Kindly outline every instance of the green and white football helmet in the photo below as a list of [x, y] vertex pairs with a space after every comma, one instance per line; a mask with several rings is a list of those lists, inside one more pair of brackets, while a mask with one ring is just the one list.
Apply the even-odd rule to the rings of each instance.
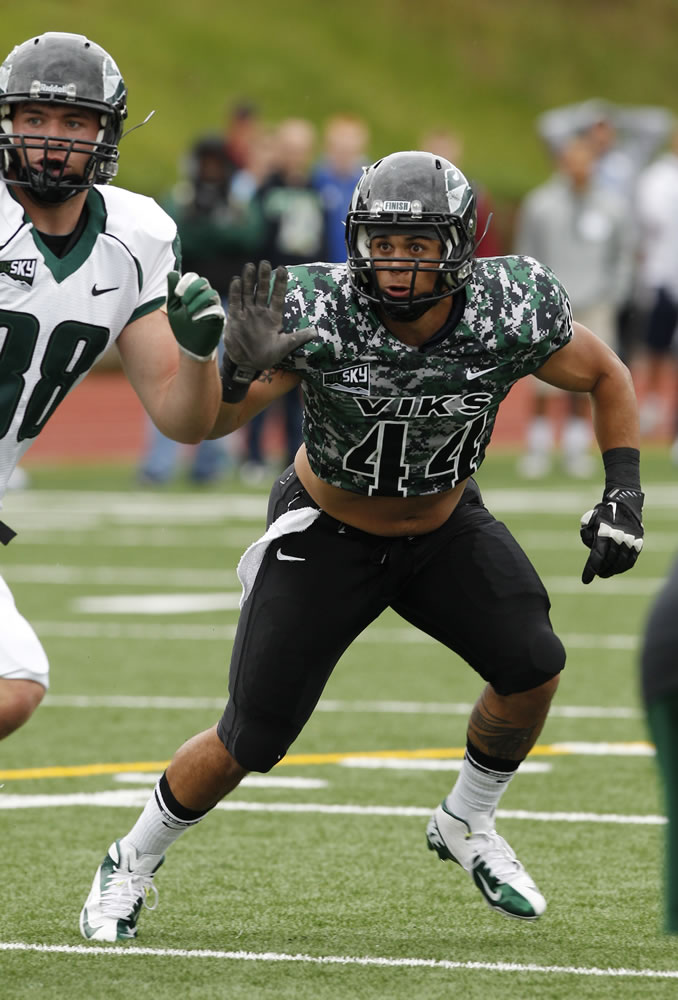
[[[107, 184], [117, 174], [119, 153], [118, 146], [127, 112], [127, 90], [116, 63], [103, 48], [81, 35], [61, 32], [46, 32], [15, 47], [0, 66], [0, 174], [8, 184], [28, 188], [33, 198], [44, 203], [60, 203], [96, 183]], [[13, 130], [13, 118], [16, 107], [27, 102], [88, 108], [98, 113], [100, 128], [95, 140], [88, 143], [78, 140], [78, 151], [92, 151], [83, 172], [77, 175], [66, 171], [68, 155], [59, 170], [40, 170], [26, 166], [26, 158], [19, 155], [20, 150], [44, 148], [46, 157], [54, 138], [37, 135], [25, 136]]]

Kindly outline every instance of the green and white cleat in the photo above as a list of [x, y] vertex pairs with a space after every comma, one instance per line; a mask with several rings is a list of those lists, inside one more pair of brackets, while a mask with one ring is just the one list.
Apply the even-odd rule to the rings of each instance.
[[[157, 906], [158, 891], [153, 882], [153, 876], [164, 860], [164, 856], [152, 855], [137, 855], [133, 847], [122, 848], [120, 841], [114, 841], [97, 871], [88, 897], [80, 915], [80, 931], [87, 940], [113, 942], [134, 939], [137, 933], [136, 927], [142, 906], [153, 911]], [[147, 901], [150, 896], [153, 900], [152, 905]]]
[[485, 900], [491, 908], [507, 916], [527, 920], [536, 920], [546, 910], [546, 901], [508, 843], [494, 831], [473, 833], [465, 822], [449, 812], [443, 802], [434, 812], [428, 824], [426, 834], [429, 849], [436, 851], [441, 860], [455, 862], [468, 872]]

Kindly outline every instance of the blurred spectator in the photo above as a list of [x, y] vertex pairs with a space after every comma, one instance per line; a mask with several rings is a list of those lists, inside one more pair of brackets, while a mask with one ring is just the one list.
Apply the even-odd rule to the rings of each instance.
[[[535, 258], [553, 270], [568, 292], [575, 320], [588, 327], [611, 347], [616, 348], [616, 309], [627, 293], [632, 274], [633, 244], [625, 201], [594, 182], [595, 152], [587, 138], [579, 137], [564, 143], [556, 157], [557, 170], [550, 179], [527, 195], [519, 210], [515, 238], [515, 252]], [[535, 391], [534, 410], [527, 434], [527, 450], [520, 460], [519, 471], [529, 479], [545, 475], [550, 470], [555, 441], [554, 421], [547, 401], [563, 393], [534, 378]], [[589, 450], [592, 437], [588, 398], [579, 394], [567, 394], [569, 412], [562, 432], [561, 449], [566, 471], [572, 476], [586, 477], [593, 473], [594, 462]]]
[[[253, 198], [247, 201], [231, 199], [231, 185], [236, 172], [231, 155], [226, 152], [222, 135], [212, 134], [202, 137], [194, 144], [184, 164], [185, 175], [161, 202], [164, 208], [176, 220], [182, 251], [182, 271], [194, 271], [205, 276], [220, 294], [225, 305], [231, 275], [240, 269], [243, 258], [256, 252], [263, 234], [261, 217]], [[183, 449], [181, 445], [164, 436], [148, 419], [146, 423], [146, 445], [138, 472], [138, 481], [144, 485], [163, 484], [173, 478]], [[228, 455], [222, 440], [205, 440], [191, 450], [189, 477], [193, 482], [203, 484], [218, 480], [226, 470]]]
[[256, 196], [264, 221], [263, 257], [271, 262], [274, 267], [280, 264], [291, 265], [325, 259], [327, 252], [326, 228], [323, 202], [312, 181], [312, 166], [315, 154], [316, 130], [311, 122], [300, 118], [289, 118], [279, 124], [275, 132], [275, 168], [259, 187]]
[[[260, 127], [250, 147], [249, 158], [247, 162], [233, 174], [229, 194], [229, 201], [232, 207], [248, 207], [260, 187], [277, 169], [277, 144], [275, 130], [270, 127]], [[246, 259], [251, 260], [251, 256]]]
[[[298, 264], [326, 260], [328, 251], [326, 219], [323, 200], [312, 179], [312, 166], [315, 154], [316, 130], [312, 123], [302, 118], [289, 118], [280, 123], [275, 133], [275, 169], [258, 189], [255, 198], [263, 217], [264, 235], [260, 256], [270, 261], [273, 266]], [[259, 482], [268, 477], [262, 439], [266, 422], [272, 414], [282, 415], [284, 446], [283, 468], [291, 463], [301, 442], [302, 399], [300, 390], [295, 390], [283, 396], [277, 405], [253, 418], [248, 424], [249, 440], [247, 459], [240, 473], [247, 482]]]
[[[501, 251], [496, 226], [490, 223], [493, 212], [490, 196], [476, 178], [468, 178], [476, 194], [477, 212], [477, 234], [482, 238], [475, 254], [479, 257], [491, 257], [500, 255]], [[463, 140], [459, 134], [450, 130], [439, 128], [425, 132], [419, 139], [419, 148], [445, 158], [465, 172], [463, 164]]]
[[673, 127], [673, 116], [666, 108], [653, 106], [621, 107], [601, 99], [592, 99], [587, 101], [552, 109], [541, 114], [537, 120], [537, 130], [552, 155], [557, 155], [573, 136], [585, 136], [591, 141], [596, 162], [595, 175], [598, 182], [628, 199], [632, 199], [636, 181], [641, 170], [648, 165], [667, 140]]
[[[638, 276], [638, 294], [646, 319], [644, 326], [647, 368], [645, 392], [640, 411], [641, 433], [650, 434], [663, 424], [666, 405], [661, 396], [662, 378], [666, 365], [670, 367], [675, 382], [676, 376], [676, 360], [672, 348], [678, 317], [678, 130], [674, 130], [670, 149], [642, 172], [638, 180], [636, 196], [636, 209], [640, 238]], [[671, 453], [678, 462], [678, 433]]]
[[346, 259], [345, 221], [355, 187], [361, 175], [363, 166], [368, 160], [366, 152], [369, 140], [369, 130], [364, 120], [357, 116], [348, 114], [336, 114], [325, 122], [323, 155], [313, 168], [312, 183], [321, 195], [325, 212], [327, 251], [324, 258], [327, 262], [343, 263]]
[[[537, 120], [537, 130], [553, 155], [570, 139], [576, 135], [587, 137], [592, 143], [596, 160], [595, 181], [626, 199], [630, 226], [636, 224], [631, 215], [635, 210], [635, 190], [639, 174], [652, 160], [668, 139], [674, 123], [673, 115], [667, 108], [655, 106], [620, 106], [602, 99], [596, 98], [579, 103], [556, 108], [543, 113]], [[642, 334], [642, 311], [637, 305], [635, 292], [636, 282], [635, 275], [629, 284], [626, 297], [619, 306], [616, 317], [619, 354], [626, 363], [630, 363]]]
[[260, 113], [256, 105], [246, 100], [241, 100], [230, 106], [226, 114], [223, 136], [223, 153], [231, 175], [237, 170], [247, 167], [251, 162], [254, 149], [257, 144], [261, 128]]

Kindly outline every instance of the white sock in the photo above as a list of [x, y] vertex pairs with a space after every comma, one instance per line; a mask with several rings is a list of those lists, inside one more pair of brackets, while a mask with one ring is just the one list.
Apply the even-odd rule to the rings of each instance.
[[494, 829], [494, 816], [499, 801], [516, 771], [500, 772], [487, 769], [473, 761], [467, 751], [457, 780], [451, 792], [444, 801], [448, 811], [466, 822], [473, 833], [490, 831]]
[[120, 840], [123, 847], [132, 846], [138, 854], [163, 855], [167, 849], [186, 830], [193, 826], [202, 819], [205, 812], [189, 819], [182, 819], [173, 814], [164, 800], [160, 788], [161, 781], [159, 781], [136, 823], [126, 836]]

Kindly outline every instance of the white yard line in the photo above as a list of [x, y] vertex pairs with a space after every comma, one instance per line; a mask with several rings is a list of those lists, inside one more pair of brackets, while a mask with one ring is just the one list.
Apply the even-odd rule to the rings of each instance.
[[[252, 788], [266, 788], [304, 790], [312, 790], [328, 788], [329, 783], [326, 779], [308, 778], [299, 776], [291, 777], [272, 775], [254, 775], [248, 774], [240, 783], [239, 787]], [[160, 772], [155, 773], [143, 772], [120, 772], [113, 775], [113, 780], [121, 784], [140, 785], [155, 785], [161, 776]], [[528, 763], [522, 763], [521, 772], [525, 769]]]
[[59, 564], [3, 565], [2, 576], [11, 583], [31, 583], [35, 584], [87, 586], [92, 585], [158, 585], [187, 587], [214, 588], [239, 586], [235, 568], [229, 569], [174, 568], [166, 567], [155, 568], [132, 566], [78, 566]]
[[[512, 529], [522, 545], [528, 552], [537, 549], [564, 552], [572, 551], [577, 542], [578, 533], [570, 529], [552, 530], [533, 528], [522, 528], [513, 524]], [[648, 529], [648, 533], [644, 541], [643, 552], [650, 551], [661, 553], [673, 553], [676, 543], [676, 531], [661, 531]]]
[[[189, 624], [148, 624], [101, 622], [33, 621], [32, 626], [41, 638], [99, 638], [129, 640], [185, 640], [190, 641], [207, 640], [232, 641], [235, 635], [235, 625]], [[636, 634], [615, 634], [609, 635], [563, 633], [559, 635], [566, 647], [572, 648], [635, 651], [640, 640]], [[356, 643], [403, 644], [434, 644], [435, 640], [414, 628], [397, 628], [389, 629], [373, 625], [357, 638]]]
[[[207, 697], [111, 695], [105, 696], [47, 694], [41, 707], [97, 709], [102, 708], [120, 708], [144, 710], [219, 710], [223, 708], [225, 696], [211, 698]], [[455, 703], [388, 701], [345, 701], [334, 699], [321, 699], [316, 708], [317, 712], [354, 714], [358, 713], [424, 715], [442, 715], [467, 716], [473, 708], [472, 703]], [[580, 706], [552, 705], [548, 717], [604, 719], [641, 719], [643, 715], [641, 709], [621, 706]]]
[[240, 603], [240, 592], [232, 592], [186, 593], [130, 593], [114, 595], [86, 596], [75, 598], [70, 605], [76, 613], [116, 615], [151, 616], [190, 614], [219, 611], [238, 611]]
[[[463, 760], [426, 758], [406, 759], [355, 756], [346, 758], [338, 762], [339, 766], [356, 769], [377, 770], [433, 771], [437, 772], [460, 771], [463, 765]], [[552, 763], [524, 761], [519, 768], [521, 776], [527, 774], [541, 774], [550, 772], [553, 767]]]
[[[101, 525], [94, 526], [91, 531], [64, 525], [58, 528], [58, 547], [86, 547], [92, 550], [128, 548], [188, 548], [192, 550], [233, 548], [244, 551], [257, 535], [256, 527], [236, 529], [220, 526], [207, 525], [207, 531], [200, 531], [197, 525], [180, 528], [155, 528], [148, 526], [144, 528], [113, 526], [107, 523], [103, 534]], [[21, 545], [45, 546], [54, 544], [54, 526], [34, 524], [29, 529], [21, 528]]]
[[[400, 806], [362, 806], [354, 804], [339, 804], [272, 802], [252, 802], [236, 799], [219, 802], [214, 808], [218, 811], [328, 815], [339, 816], [417, 818], [428, 818], [431, 814], [431, 807]], [[147, 788], [80, 793], [20, 795], [0, 793], [0, 812], [21, 809], [47, 809], [61, 807], [143, 808], [148, 798]], [[543, 822], [632, 825], [664, 825], [667, 818], [657, 815], [600, 814], [589, 812], [542, 812], [497, 809], [496, 818]]]
[[204, 949], [169, 949], [142, 947], [132, 943], [124, 947], [91, 945], [53, 945], [34, 943], [0, 941], [0, 952], [26, 952], [99, 957], [106, 956], [119, 960], [128, 961], [136, 957], [149, 957], [187, 959], [219, 959], [228, 961], [273, 962], [318, 965], [329, 965], [389, 968], [422, 968], [452, 971], [460, 970], [549, 975], [572, 975], [581, 977], [614, 978], [678, 979], [678, 970], [608, 968], [511, 963], [399, 957], [314, 955], [300, 953], [294, 954], [271, 952], [227, 951]]
[[[72, 524], [58, 524], [58, 547], [87, 547], [91, 549], [148, 547], [165, 549], [180, 548], [202, 549], [227, 548], [245, 549], [257, 536], [257, 524], [235, 528], [208, 524], [205, 531], [200, 531], [198, 525], [155, 528], [151, 526], [139, 527], [121, 525], [105, 523], [105, 535], [102, 535], [102, 523], [95, 523], [74, 528]], [[535, 529], [523, 529], [514, 523], [511, 528], [526, 551], [541, 550], [569, 552], [578, 544], [578, 532], [575, 528], [552, 531]], [[54, 543], [54, 538], [44, 536], [54, 535], [55, 524], [31, 522], [30, 527], [21, 527], [21, 545], [41, 546]], [[675, 532], [650, 530], [645, 539], [644, 551], [672, 554], [676, 540]]]
[[[9, 583], [29, 583], [51, 585], [128, 585], [169, 586], [213, 588], [239, 587], [235, 569], [216, 569], [120, 566], [83, 566], [41, 563], [37, 564], [3, 565], [2, 574]], [[664, 577], [647, 577], [635, 573], [596, 582], [593, 587], [585, 588], [579, 575], [569, 576], [544, 577], [544, 583], [551, 594], [586, 594], [587, 599], [591, 597], [645, 596], [654, 594], [663, 584]]]
[[[160, 494], [156, 491], [118, 491], [31, 489], [7, 495], [4, 502], [8, 522], [11, 514], [23, 516], [30, 513], [101, 514], [111, 517], [127, 517], [136, 513], [153, 515], [161, 511], [175, 514], [178, 523], [182, 522], [189, 511], [201, 511], [205, 517], [219, 513], [223, 518], [248, 516], [254, 518], [265, 515], [268, 499], [267, 492], [245, 494], [224, 492], [206, 493], [193, 492]], [[491, 510], [521, 513], [539, 512], [543, 514], [582, 513], [601, 490], [597, 482], [573, 487], [482, 487], [483, 500]], [[671, 512], [678, 510], [678, 484], [674, 481], [644, 483], [646, 507]]]

